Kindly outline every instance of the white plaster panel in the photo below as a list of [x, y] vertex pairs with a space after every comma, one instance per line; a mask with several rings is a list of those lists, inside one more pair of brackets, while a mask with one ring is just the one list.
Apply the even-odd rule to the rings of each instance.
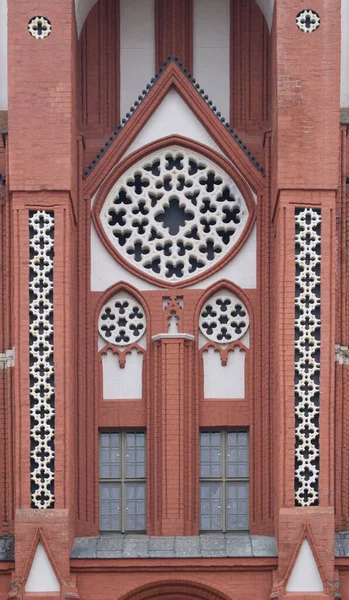
[[286, 592], [323, 592], [324, 590], [323, 583], [311, 548], [307, 539], [304, 539], [286, 588]]
[[44, 548], [41, 542], [39, 542], [33, 560], [28, 578], [26, 582], [25, 589], [26, 592], [60, 592], [60, 585]]
[[202, 281], [190, 286], [193, 289], [204, 289], [220, 280], [225, 279], [244, 289], [256, 289], [256, 273], [256, 226], [254, 226], [250, 235], [241, 249], [232, 259], [231, 261], [218, 271], [203, 281]]
[[154, 75], [155, 71], [155, 34], [154, 11], [154, 0], [120, 0], [120, 109], [121, 119], [127, 113], [142, 90]]
[[0, 110], [7, 110], [8, 106], [8, 97], [7, 74], [7, 0], [0, 0], [0, 83]]
[[[116, 261], [106, 248], [100, 239], [94, 227], [93, 223], [91, 223], [91, 291], [103, 291], [118, 282], [123, 281], [132, 285], [139, 290], [148, 290], [163, 289], [158, 286], [152, 284], [136, 276]], [[254, 227], [248, 239], [235, 257], [230, 262], [217, 272], [196, 284], [189, 286], [189, 289], [204, 289], [222, 279], [226, 279], [242, 288], [249, 289], [256, 289], [256, 227]]]
[[263, 13], [268, 25], [269, 31], [271, 31], [272, 27], [273, 20], [274, 4], [274, 0], [256, 0], [257, 3], [261, 9]]
[[121, 281], [131, 284], [138, 290], [150, 290], [161, 289], [157, 286], [153, 285], [131, 273], [124, 267], [116, 261], [106, 248], [100, 239], [94, 227], [93, 223], [91, 223], [91, 291], [103, 291], [109, 287]]
[[77, 27], [78, 36], [80, 36], [81, 31], [88, 14], [94, 5], [98, 0], [75, 0], [75, 11]]
[[103, 377], [103, 400], [118, 399], [137, 399], [142, 398], [142, 377], [143, 355], [135, 349], [129, 354], [127, 354], [124, 368], [120, 368], [118, 356], [110, 351], [102, 355]]
[[341, 99], [340, 103], [342, 108], [349, 108], [349, 36], [348, 32], [349, 30], [349, 0], [342, 0], [341, 11]]
[[172, 135], [181, 135], [206, 145], [216, 150], [219, 154], [223, 154], [220, 149], [197, 118], [175, 90], [169, 90], [167, 95], [142, 129], [128, 149], [125, 156], [130, 154], [139, 148], [160, 138]]
[[193, 38], [193, 72], [195, 77], [221, 113], [229, 120], [230, 104], [230, 0], [194, 0], [193, 9], [193, 21], [194, 25]]
[[222, 366], [221, 362], [220, 353], [211, 348], [203, 352], [204, 374], [204, 398], [235, 399], [244, 398], [245, 362], [245, 351], [241, 351], [237, 346], [235, 349], [228, 352], [228, 357], [226, 366]]

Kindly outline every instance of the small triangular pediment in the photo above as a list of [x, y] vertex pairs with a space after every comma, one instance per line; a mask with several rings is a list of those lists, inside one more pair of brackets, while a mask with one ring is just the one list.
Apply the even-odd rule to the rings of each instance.
[[304, 538], [286, 587], [286, 592], [323, 592], [324, 588], [322, 579], [312, 550], [307, 538]]
[[60, 585], [49, 558], [42, 543], [39, 540], [25, 586], [25, 592], [60, 592]]

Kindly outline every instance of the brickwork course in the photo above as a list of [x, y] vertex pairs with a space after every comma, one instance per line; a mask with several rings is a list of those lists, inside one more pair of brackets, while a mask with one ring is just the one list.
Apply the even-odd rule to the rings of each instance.
[[[74, 0], [8, 0], [8, 110], [0, 113], [0, 600], [61, 599], [146, 600], [150, 598], [196, 600], [337, 600], [349, 598], [349, 217], [347, 183], [349, 175], [348, 110], [340, 110], [341, 0], [313, 0], [309, 7], [301, 0], [275, 0], [271, 28], [256, 0], [217, 1], [217, 13], [228, 7], [228, 62], [216, 64], [208, 57], [207, 68], [227, 76], [230, 113], [224, 117], [196, 78], [197, 52], [217, 51], [209, 34], [206, 48], [198, 48], [198, 12], [208, 10], [209, 0], [131, 0], [135, 13], [149, 3], [155, 38], [126, 48], [122, 45], [126, 0], [91, 0], [80, 32]], [[200, 441], [202, 432], [220, 432], [220, 462], [231, 432], [249, 432], [248, 525], [203, 529], [200, 514]], [[104, 531], [101, 525], [100, 434], [146, 431], [146, 527], [138, 533], [125, 526]], [[191, 241], [166, 232], [171, 242], [166, 249], [164, 227], [145, 239], [150, 207], [160, 206], [166, 185], [173, 185], [170, 202], [178, 200], [181, 213], [192, 189], [208, 186], [192, 239], [204, 229], [206, 257], [192, 256], [188, 274], [181, 260]], [[141, 337], [123, 345], [103, 336], [103, 311], [113, 297], [123, 300], [132, 297], [147, 327]], [[249, 333], [217, 342], [200, 324], [212, 298], [237, 298]], [[244, 227], [232, 211], [217, 223], [218, 205], [226, 198], [213, 197], [221, 176], [240, 192], [247, 214]], [[127, 115], [119, 114], [128, 73], [140, 72], [150, 46], [155, 72], [147, 85], [142, 81]], [[197, 187], [177, 174], [187, 156], [198, 170], [214, 165]], [[155, 194], [141, 204], [142, 175], [153, 173]], [[160, 244], [173, 275], [158, 276]], [[110, 397], [105, 390], [122, 382], [131, 392]], [[247, 484], [242, 474], [234, 480], [222, 476], [219, 486]], [[120, 237], [109, 235], [107, 225], [124, 228]], [[129, 227], [138, 229], [137, 243], [131, 248]], [[238, 388], [238, 372], [231, 365], [243, 364], [242, 383]], [[181, 109], [164, 115], [167, 100]], [[212, 225], [224, 241], [215, 246]], [[139, 264], [147, 254], [154, 260], [144, 268]], [[238, 233], [230, 247], [231, 222]], [[228, 513], [228, 495], [218, 508]], [[112, 198], [114, 208], [105, 217], [105, 207]], [[211, 394], [226, 387], [240, 392]], [[174, 260], [171, 253], [172, 242], [180, 248]], [[126, 494], [127, 481], [115, 478]], [[305, 540], [312, 556], [304, 559]], [[161, 167], [158, 156], [173, 166]]]

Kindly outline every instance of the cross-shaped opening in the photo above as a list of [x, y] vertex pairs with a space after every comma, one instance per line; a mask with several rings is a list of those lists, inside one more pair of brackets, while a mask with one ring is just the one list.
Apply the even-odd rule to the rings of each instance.
[[187, 221], [194, 219], [194, 215], [190, 212], [186, 211], [183, 207], [180, 206], [180, 201], [176, 198], [171, 198], [168, 205], [164, 209], [160, 214], [155, 217], [155, 221], [162, 223], [163, 227], [168, 229], [170, 235], [175, 235], [179, 232], [180, 228], [184, 226]]
[[304, 26], [305, 24], [305, 28], [309, 30], [315, 22], [314, 17], [308, 14], [304, 16], [301, 22]]
[[39, 20], [40, 21], [37, 21], [36, 25], [33, 26], [33, 31], [37, 32], [39, 36], [42, 36], [45, 31], [47, 31], [47, 27], [46, 25], [43, 21]]

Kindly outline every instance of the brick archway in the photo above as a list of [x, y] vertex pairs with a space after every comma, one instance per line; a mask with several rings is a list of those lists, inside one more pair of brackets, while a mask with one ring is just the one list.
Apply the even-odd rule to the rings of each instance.
[[167, 581], [159, 581], [149, 584], [144, 585], [122, 596], [119, 600], [195, 600], [233, 600], [233, 597], [204, 584], [200, 582], [196, 582], [183, 580], [169, 580]]

